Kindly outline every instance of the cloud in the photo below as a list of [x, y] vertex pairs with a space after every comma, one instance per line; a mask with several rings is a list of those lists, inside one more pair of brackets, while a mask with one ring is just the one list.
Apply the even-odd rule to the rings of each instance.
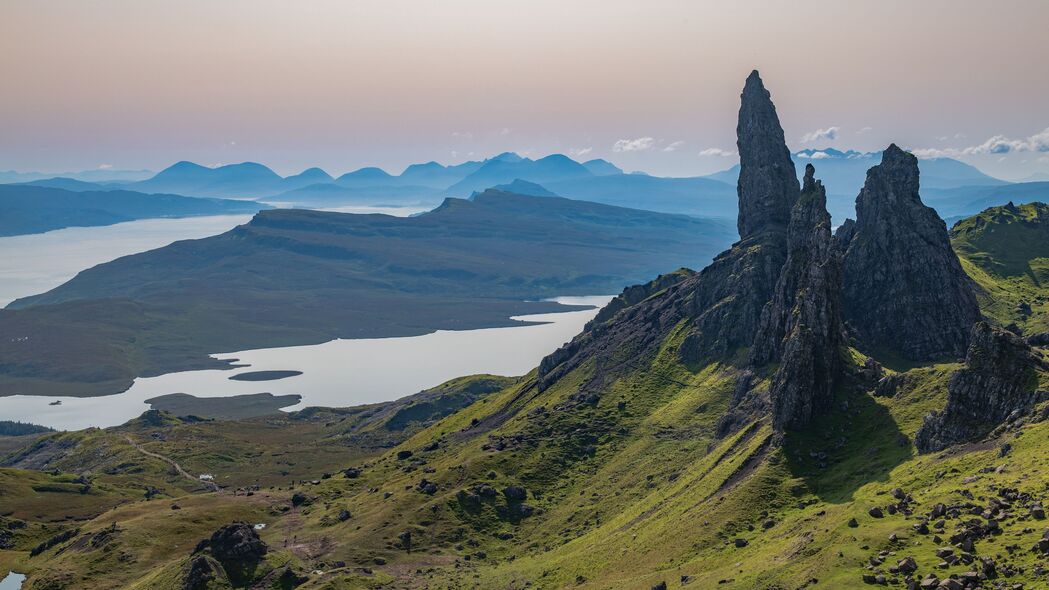
[[915, 155], [922, 158], [951, 157], [971, 156], [992, 154], [1001, 155], [1016, 152], [1049, 152], [1049, 127], [1042, 131], [1023, 139], [1012, 139], [1002, 135], [996, 135], [977, 145], [960, 148], [923, 148], [912, 150]]
[[464, 132], [454, 131], [450, 134], [453, 138], [468, 139], [474, 138], [472, 132]]
[[583, 148], [569, 148], [569, 154], [574, 157], [579, 157], [587, 155], [592, 152], [592, 147], [587, 147]]
[[729, 157], [737, 155], [736, 151], [732, 150], [725, 150], [720, 148], [716, 148], [712, 147], [703, 150], [699, 152], [699, 155], [704, 157], [708, 156]]
[[865, 134], [871, 131], [872, 131], [873, 128], [869, 126], [865, 126], [855, 132], [857, 133], [855, 134], [860, 135]]
[[508, 127], [504, 127], [499, 130], [498, 134], [502, 136], [504, 136], [509, 134], [513, 131]]
[[108, 170], [113, 168], [113, 164], [107, 164], [103, 163], [105, 164], [100, 164], [97, 169], [104, 170]]
[[818, 129], [805, 134], [801, 139], [801, 143], [808, 143], [823, 140], [836, 140], [841, 127], [833, 126], [823, 129]]
[[675, 141], [664, 147], [662, 151], [667, 152], [673, 152], [685, 145], [685, 141]]
[[624, 152], [643, 151], [651, 149], [655, 143], [655, 139], [651, 137], [640, 137], [642, 138], [630, 139], [621, 139], [616, 141], [613, 145], [612, 149], [616, 152]]
[[822, 151], [814, 151], [810, 153], [800, 152], [795, 155], [799, 158], [806, 158], [815, 160], [828, 158], [832, 156], [826, 152]]

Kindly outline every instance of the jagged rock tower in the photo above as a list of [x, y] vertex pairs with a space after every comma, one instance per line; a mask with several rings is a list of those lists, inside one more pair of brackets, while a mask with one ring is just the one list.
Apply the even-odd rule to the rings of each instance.
[[804, 425], [820, 410], [830, 407], [834, 388], [842, 371], [842, 348], [846, 342], [843, 323], [841, 298], [842, 272], [841, 258], [832, 238], [830, 216], [826, 208], [826, 194], [822, 183], [814, 178], [815, 168], [808, 164], [800, 196], [792, 210], [788, 233], [788, 258], [777, 282], [774, 298], [764, 308], [759, 329], [751, 351], [751, 363], [758, 366], [773, 362], [780, 362], [769, 389], [774, 425], [781, 429]]
[[787, 257], [787, 234], [793, 205], [797, 202], [800, 190], [795, 170], [774, 105], [757, 71], [753, 71], [747, 79], [742, 94], [737, 126], [737, 145], [740, 156], [740, 172], [737, 187], [739, 206], [737, 225], [741, 240], [702, 271], [704, 289], [697, 289], [693, 304], [695, 319], [692, 331], [682, 348], [682, 359], [694, 362], [726, 354], [737, 348], [750, 345], [758, 328], [763, 307], [772, 297], [776, 282]]
[[972, 326], [981, 317], [971, 283], [951, 247], [945, 224], [935, 211], [922, 203], [919, 196], [919, 172], [917, 158], [892, 144], [883, 154], [881, 163], [868, 171], [865, 184], [856, 200], [857, 218], [842, 225], [836, 236], [844, 255], [844, 296], [846, 320], [852, 333], [867, 352], [893, 354], [908, 359], [921, 361], [942, 358], [958, 358], [965, 354]]

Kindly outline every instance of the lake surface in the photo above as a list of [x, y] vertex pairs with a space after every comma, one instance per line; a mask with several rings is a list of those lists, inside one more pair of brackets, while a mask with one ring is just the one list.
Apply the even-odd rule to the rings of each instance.
[[22, 584], [25, 579], [24, 575], [12, 572], [0, 581], [0, 590], [18, 590], [21, 588]]
[[165, 219], [152, 219], [127, 222], [108, 226], [67, 228], [38, 234], [0, 238], [0, 307], [5, 306], [15, 299], [48, 291], [71, 279], [80, 271], [123, 256], [158, 248], [182, 239], [196, 239], [219, 234], [250, 220], [252, 215], [228, 215]]
[[[143, 400], [170, 393], [185, 393], [201, 397], [218, 397], [267, 392], [275, 395], [300, 394], [303, 402], [287, 410], [311, 406], [341, 407], [392, 400], [432, 387], [455, 377], [480, 373], [515, 376], [525, 374], [536, 366], [542, 358], [576, 335], [611, 297], [566, 297], [554, 299], [559, 303], [598, 306], [589, 310], [519, 316], [512, 319], [545, 324], [461, 331], [439, 331], [422, 336], [375, 339], [336, 340], [317, 345], [260, 349], [213, 355], [220, 359], [236, 359], [245, 366], [230, 370], [189, 371], [137, 379], [126, 393], [94, 398], [57, 398], [26, 396], [0, 397], [0, 420], [22, 420], [70, 431], [92, 426], [105, 427], [121, 424], [149, 409]], [[301, 375], [261, 382], [229, 380], [231, 375], [261, 371], [302, 371]], [[48, 405], [58, 399], [62, 405]]]

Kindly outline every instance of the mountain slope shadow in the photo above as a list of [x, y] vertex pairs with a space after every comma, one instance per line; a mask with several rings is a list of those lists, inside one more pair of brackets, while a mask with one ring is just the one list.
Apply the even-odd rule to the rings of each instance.
[[792, 474], [803, 479], [808, 489], [823, 501], [836, 504], [852, 501], [855, 493], [860, 487], [873, 482], [887, 482], [893, 469], [914, 455], [913, 446], [888, 409], [866, 393], [838, 391], [833, 411], [816, 419], [804, 429], [788, 432], [785, 437], [783, 448], [787, 467]]

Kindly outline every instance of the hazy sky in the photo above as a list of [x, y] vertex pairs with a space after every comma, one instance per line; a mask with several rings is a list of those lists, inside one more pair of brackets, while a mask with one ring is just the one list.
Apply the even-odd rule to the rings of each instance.
[[1012, 179], [1049, 169], [1049, 78], [1046, 0], [711, 1], [611, 0], [269, 1], [3, 0], [0, 10], [0, 169], [59, 171], [100, 167], [159, 169], [181, 158], [209, 165], [253, 160], [288, 174], [316, 164], [335, 174], [373, 164], [397, 172], [408, 163], [431, 160], [452, 163], [511, 150], [534, 156], [557, 152], [610, 159], [624, 168], [671, 175], [709, 173], [733, 164], [735, 116], [743, 80], [756, 67], [773, 93], [792, 148], [825, 147], [879, 150], [892, 141], [927, 154], [953, 153], [991, 173]]

